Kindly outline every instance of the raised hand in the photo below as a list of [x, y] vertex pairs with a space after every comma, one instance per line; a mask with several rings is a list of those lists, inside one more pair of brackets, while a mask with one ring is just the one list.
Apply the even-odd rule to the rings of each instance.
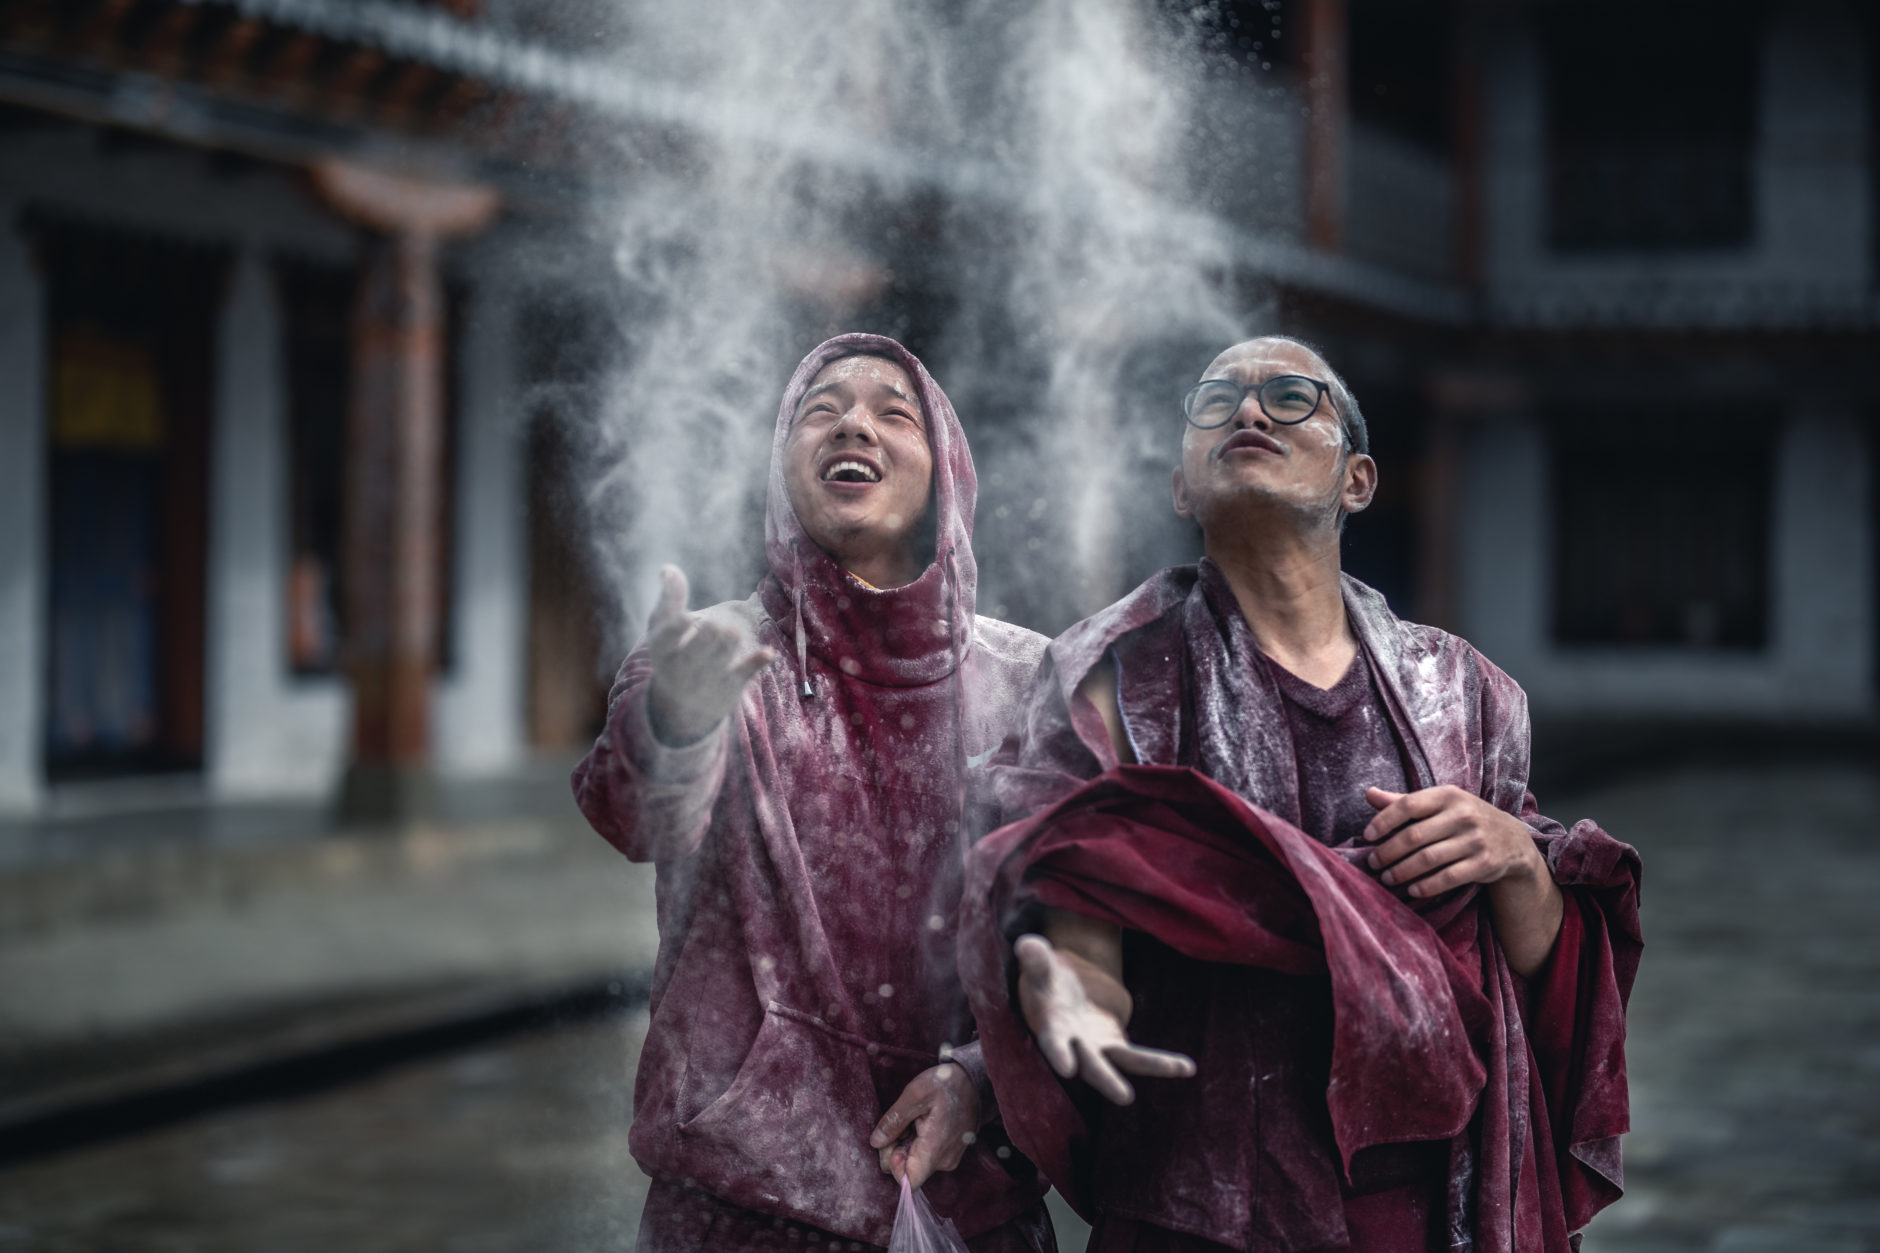
[[1111, 974], [1074, 955], [1057, 949], [1041, 934], [1020, 935], [1013, 948], [1019, 968], [1018, 989], [1020, 1008], [1048, 1064], [1063, 1079], [1079, 1077], [1113, 1104], [1132, 1104], [1135, 1092], [1123, 1073], [1156, 1078], [1188, 1078], [1195, 1073], [1195, 1063], [1185, 1055], [1131, 1044], [1124, 1030], [1129, 996]]
[[652, 728], [659, 741], [678, 747], [704, 738], [734, 709], [748, 680], [776, 658], [773, 650], [751, 646], [746, 633], [735, 624], [686, 610], [690, 590], [684, 574], [675, 565], [662, 566], [660, 597], [649, 618], [647, 643], [653, 672], [647, 701]]
[[973, 1081], [959, 1064], [943, 1063], [915, 1077], [874, 1128], [868, 1143], [877, 1150], [883, 1171], [899, 1180], [905, 1173], [912, 1188], [920, 1188], [934, 1172], [957, 1169], [980, 1123], [980, 1099]]

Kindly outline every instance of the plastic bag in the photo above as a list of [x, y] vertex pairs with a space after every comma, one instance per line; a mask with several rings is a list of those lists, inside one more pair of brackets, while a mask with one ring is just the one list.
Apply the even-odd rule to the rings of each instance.
[[901, 1181], [901, 1192], [895, 1220], [886, 1253], [969, 1253], [951, 1220], [936, 1215], [923, 1195], [910, 1187], [905, 1174]]

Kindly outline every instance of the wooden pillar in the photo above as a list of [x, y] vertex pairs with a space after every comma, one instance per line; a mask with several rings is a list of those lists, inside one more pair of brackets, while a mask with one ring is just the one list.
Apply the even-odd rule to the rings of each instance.
[[1341, 251], [1345, 239], [1349, 112], [1347, 59], [1348, 19], [1346, 0], [1303, 0], [1306, 121], [1304, 187], [1304, 210], [1307, 244], [1326, 251]]
[[441, 509], [443, 494], [443, 300], [437, 255], [440, 240], [480, 229], [493, 215], [497, 200], [487, 189], [439, 184], [335, 162], [315, 167], [315, 183], [335, 209], [374, 230], [355, 308], [343, 533], [345, 572], [345, 657], [354, 699], [352, 758], [341, 804], [347, 817], [397, 822], [423, 811], [429, 794], [430, 700], [440, 613]]

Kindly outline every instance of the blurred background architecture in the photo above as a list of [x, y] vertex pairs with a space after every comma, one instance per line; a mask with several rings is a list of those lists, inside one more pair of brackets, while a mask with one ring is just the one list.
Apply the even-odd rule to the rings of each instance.
[[[616, 526], [608, 458], [633, 455], [636, 397], [672, 293], [652, 290], [662, 235], [627, 246], [613, 220], [638, 188], [716, 186], [700, 172], [754, 153], [808, 186], [813, 233], [762, 242], [750, 281], [783, 311], [736, 403], [762, 431], [791, 361], [828, 332], [871, 328], [905, 339], [950, 389], [980, 453], [983, 609], [1053, 632], [1194, 547], [1162, 505], [1183, 386], [1226, 339], [1078, 317], [1068, 279], [1049, 325], [989, 280], [1038, 250], [1051, 144], [1003, 165], [998, 142], [899, 141], [893, 88], [845, 81], [860, 129], [834, 136], [775, 101], [723, 108], [698, 60], [648, 72], [659, 4], [493, 0], [0, 0], [0, 1021], [17, 1077], [0, 1096], [0, 1129], [81, 1142], [125, 1101], [449, 1023], [489, 1031], [539, 1007], [629, 1002], [652, 945], [648, 877], [601, 854], [566, 806], [563, 771], [594, 733], [650, 564], [690, 550], [643, 539], [659, 527], [720, 544], [702, 513]], [[1528, 689], [1547, 771], [1578, 797], [1650, 766], [1728, 772], [1839, 762], [1834, 782], [1771, 782], [1806, 793], [1871, 795], [1879, 645], [1875, 478], [1880, 389], [1879, 13], [1851, 0], [1114, 0], [1036, 3], [1073, 35], [1090, 12], [1139, 28], [1185, 93], [1172, 149], [1117, 158], [1179, 169], [1142, 214], [1168, 240], [1207, 240], [1193, 266], [1230, 322], [1321, 342], [1364, 403], [1384, 486], [1347, 535], [1348, 566], [1408, 616], [1459, 630]], [[1051, 464], [1065, 381], [1051, 339], [1069, 325], [1123, 398], [1091, 436], [1116, 451], [1095, 480]], [[731, 469], [735, 525], [756, 537], [763, 448]], [[955, 47], [990, 11], [964, 1], [916, 7]], [[744, 595], [755, 567], [744, 548], [695, 579], [711, 596]], [[690, 491], [710, 468], [664, 462], [627, 484]], [[1825, 1248], [1880, 1248], [1872, 1207], [1841, 1225]], [[743, 17], [719, 6], [696, 20], [729, 46]], [[1869, 969], [1880, 946], [1871, 927], [1852, 947]], [[1835, 843], [1822, 874], [1864, 856]], [[850, 6], [889, 29], [895, 6]], [[1104, 552], [1068, 558], [1093, 526]]]

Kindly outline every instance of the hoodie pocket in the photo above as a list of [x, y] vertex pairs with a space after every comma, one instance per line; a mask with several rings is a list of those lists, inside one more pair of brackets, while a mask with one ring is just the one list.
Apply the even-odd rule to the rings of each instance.
[[832, 1027], [815, 1016], [770, 1001], [751, 1048], [729, 1088], [677, 1128], [689, 1145], [693, 1179], [724, 1199], [753, 1208], [792, 1214], [815, 1226], [884, 1244], [898, 1194], [866, 1140], [882, 1110], [878, 1077], [893, 1082], [937, 1063], [937, 1056], [876, 1043]]

